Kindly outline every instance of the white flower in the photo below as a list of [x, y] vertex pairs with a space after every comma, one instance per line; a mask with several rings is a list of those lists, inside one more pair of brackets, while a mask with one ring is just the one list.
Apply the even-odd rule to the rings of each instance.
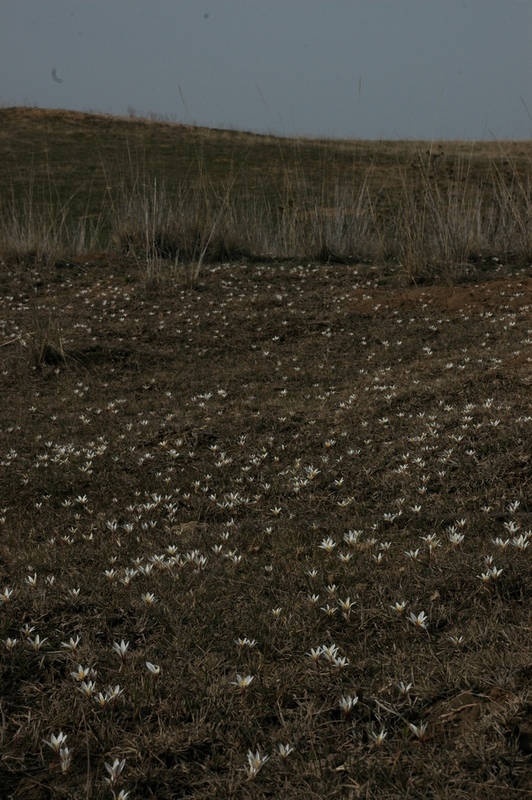
[[72, 759], [73, 751], [66, 747], [62, 747], [59, 752], [60, 757], [61, 769], [63, 773], [67, 772], [70, 766]]
[[278, 743], [277, 747], [279, 754], [283, 759], [287, 758], [290, 753], [294, 751], [294, 747], [289, 744], [286, 744]]
[[256, 776], [263, 765], [268, 759], [268, 755], [261, 756], [259, 749], [254, 753], [250, 750], [247, 754], [248, 763], [247, 767], [244, 767], [244, 771], [245, 771], [249, 780], [253, 780]]
[[63, 648], [71, 650], [72, 652], [76, 652], [80, 643], [80, 636], [77, 636], [75, 640], [72, 638], [70, 638], [69, 642], [62, 642], [61, 645]]
[[356, 531], [350, 530], [344, 534], [344, 540], [348, 545], [354, 546], [358, 544], [363, 531], [358, 530]]
[[243, 693], [247, 689], [254, 679], [254, 676], [249, 675], [245, 676], [240, 676], [242, 675], [237, 674], [236, 681], [232, 682], [231, 683], [239, 688]]
[[120, 643], [114, 642], [113, 645], [113, 649], [118, 653], [124, 663], [129, 645], [129, 642], [125, 642], [123, 638]]
[[75, 680], [82, 681], [91, 675], [95, 675], [94, 670], [88, 667], [83, 667], [82, 665], [78, 665], [77, 670], [70, 673]]
[[343, 656], [339, 657], [340, 656], [335, 656], [333, 660], [332, 665], [340, 670], [342, 670], [348, 666], [349, 664], [349, 660], [347, 657]]
[[402, 680], [397, 686], [399, 693], [402, 697], [405, 697], [409, 692], [413, 685], [412, 683], [405, 684]]
[[351, 611], [355, 604], [355, 603], [351, 601], [349, 596], [344, 600], [338, 599], [340, 609], [342, 609], [343, 615], [346, 619], [349, 618]]
[[514, 521], [515, 520], [510, 520], [510, 521], [503, 523], [503, 526], [509, 533], [514, 534], [518, 531], [520, 526], [519, 523]]
[[485, 572], [477, 576], [483, 583], [487, 584], [491, 581], [497, 581], [501, 574], [502, 574], [503, 568], [498, 569], [497, 567], [493, 566]]
[[125, 765], [126, 761], [125, 759], [120, 760], [116, 758], [115, 759], [112, 765], [105, 763], [105, 769], [109, 772], [110, 778], [104, 778], [105, 781], [111, 786], [115, 785]]
[[107, 689], [106, 696], [109, 702], [114, 703], [123, 692], [124, 690], [120, 688], [118, 684], [113, 687], [111, 686]]
[[519, 550], [523, 550], [527, 549], [530, 543], [529, 538], [530, 533], [528, 531], [513, 538], [511, 544]]
[[3, 593], [1, 594], [0, 595], [0, 602], [4, 603], [8, 603], [13, 592], [13, 590], [12, 589], [8, 587], [4, 587]]
[[507, 549], [511, 542], [512, 541], [508, 538], [504, 540], [500, 537], [495, 537], [497, 538], [493, 539], [493, 543], [497, 546], [503, 551]]
[[413, 723], [409, 723], [409, 727], [414, 734], [419, 740], [423, 740], [425, 738], [426, 734], [427, 727], [427, 723], [422, 723], [418, 726], [414, 725]]
[[355, 695], [353, 698], [351, 695], [347, 695], [340, 698], [339, 703], [340, 708], [346, 716], [349, 715], [352, 710], [357, 703], [359, 698]]
[[391, 610], [396, 612], [398, 614], [402, 614], [406, 608], [407, 602], [406, 600], [403, 600], [399, 602], [395, 602], [395, 604], [391, 606], [390, 607]]
[[93, 696], [96, 686], [95, 681], [82, 681], [80, 686], [78, 687], [79, 691], [83, 693], [87, 697], [89, 698]]
[[45, 638], [41, 640], [39, 634], [38, 634], [34, 637], [33, 641], [29, 636], [28, 641], [36, 652], [40, 651], [42, 646], [47, 639], [49, 637], [45, 637]]
[[431, 552], [435, 547], [439, 546], [440, 542], [437, 538], [435, 534], [429, 534], [420, 538], [425, 541], [428, 546]]
[[329, 663], [333, 663], [337, 655], [338, 651], [338, 645], [333, 644], [329, 646], [321, 646], [321, 653]]
[[240, 648], [244, 649], [243, 648], [247, 647], [251, 649], [255, 647], [257, 643], [256, 639], [251, 640], [247, 637], [243, 638], [239, 638], [235, 640], [235, 644]]
[[114, 704], [123, 691], [118, 684], [114, 687], [108, 687], [105, 693], [99, 692], [94, 698], [96, 703], [102, 708], [103, 708], [109, 704]]
[[450, 542], [453, 547], [457, 547], [463, 542], [464, 538], [464, 534], [456, 532], [451, 532], [448, 537]]
[[387, 732], [383, 729], [381, 729], [381, 730], [378, 734], [374, 732], [371, 732], [371, 736], [376, 745], [379, 747], [383, 744], [385, 739], [387, 735]]
[[109, 698], [107, 694], [104, 695], [101, 691], [94, 697], [95, 701], [99, 706], [103, 708], [104, 707], [108, 704], [109, 700]]
[[46, 744], [52, 748], [58, 754], [62, 746], [66, 741], [67, 735], [61, 732], [57, 735], [52, 734], [49, 741], [44, 739], [43, 740]]
[[427, 623], [428, 618], [424, 611], [421, 611], [417, 616], [413, 613], [410, 613], [409, 618], [408, 616], [409, 621], [417, 627], [421, 629], [426, 629]]
[[317, 648], [311, 648], [310, 652], [305, 655], [309, 656], [317, 666], [319, 659], [322, 654], [322, 648], [321, 646]]

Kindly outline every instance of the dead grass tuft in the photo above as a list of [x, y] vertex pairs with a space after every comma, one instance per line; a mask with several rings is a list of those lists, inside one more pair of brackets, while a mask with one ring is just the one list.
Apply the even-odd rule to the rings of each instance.
[[69, 353], [66, 347], [59, 322], [50, 315], [46, 317], [42, 315], [36, 315], [34, 320], [35, 324], [34, 329], [27, 338], [30, 361], [35, 368], [40, 368], [44, 366], [57, 366], [65, 364], [69, 359]]

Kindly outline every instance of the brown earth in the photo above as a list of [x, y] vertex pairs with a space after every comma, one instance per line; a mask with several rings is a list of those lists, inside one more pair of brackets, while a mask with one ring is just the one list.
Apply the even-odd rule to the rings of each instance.
[[[126, 757], [122, 787], [144, 796], [335, 798], [518, 798], [530, 793], [530, 613], [532, 594], [527, 527], [532, 516], [531, 397], [531, 277], [495, 269], [489, 281], [458, 286], [384, 287], [372, 267], [246, 263], [208, 266], [192, 290], [181, 276], [150, 283], [136, 262], [102, 256], [51, 270], [2, 272], [0, 326], [0, 586], [14, 589], [0, 604], [3, 646], [1, 783], [10, 797], [110, 797], [104, 764]], [[96, 668], [96, 692], [117, 684], [125, 691], [109, 710], [82, 695], [71, 672], [80, 664]], [[62, 729], [74, 751], [72, 766], [62, 776], [56, 754], [42, 742]], [[248, 750], [271, 755], [253, 782], [243, 773]], [[335, 643], [346, 665], [309, 658], [310, 649]], [[340, 711], [339, 699], [349, 694], [359, 698], [349, 716]], [[296, 747], [285, 763], [275, 752], [280, 741]], [[112, 645], [123, 639], [131, 643], [123, 664]], [[236, 674], [255, 676], [248, 690], [235, 687]], [[160, 681], [147, 674], [146, 661], [162, 666]], [[63, 643], [80, 634], [79, 652], [70, 653]], [[36, 632], [48, 641], [38, 652], [31, 643]], [[418, 742], [410, 726], [428, 725]], [[240, 636], [256, 640], [253, 646], [234, 644]], [[423, 610], [428, 627], [411, 622]], [[383, 728], [387, 735], [379, 747], [373, 738]], [[398, 682], [413, 683], [403, 696]], [[406, 611], [393, 610], [404, 599]]]

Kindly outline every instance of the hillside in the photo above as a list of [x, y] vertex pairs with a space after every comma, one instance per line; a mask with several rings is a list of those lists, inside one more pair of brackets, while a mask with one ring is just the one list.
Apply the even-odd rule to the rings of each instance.
[[346, 141], [293, 139], [86, 113], [20, 108], [0, 108], [0, 195], [3, 212], [0, 248], [7, 256], [24, 261], [24, 256], [47, 262], [92, 250], [136, 253], [137, 257], [154, 254], [173, 261], [230, 260], [241, 257], [264, 257], [400, 263], [407, 280], [464, 277], [464, 267], [488, 256], [525, 264], [529, 260], [532, 236], [530, 229], [530, 145], [526, 142], [436, 142]]

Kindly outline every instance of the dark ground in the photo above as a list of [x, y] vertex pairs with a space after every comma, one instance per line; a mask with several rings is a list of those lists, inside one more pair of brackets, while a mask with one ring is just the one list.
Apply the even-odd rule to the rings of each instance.
[[[2, 654], [2, 797], [108, 797], [103, 762], [126, 757], [122, 784], [134, 797], [307, 797], [518, 798], [532, 792], [530, 676], [531, 582], [528, 540], [531, 515], [531, 277], [497, 273], [484, 283], [450, 287], [383, 288], [370, 267], [269, 264], [209, 266], [193, 291], [174, 285], [147, 286], [135, 264], [95, 256], [79, 267], [2, 274], [0, 326], [0, 517], [0, 585], [13, 588], [13, 597], [0, 604], [1, 639], [18, 638], [12, 652]], [[97, 667], [96, 692], [119, 682], [125, 693], [108, 718], [78, 691], [70, 672], [79, 663]], [[65, 776], [41, 739], [66, 731], [75, 756]], [[350, 662], [344, 669], [310, 661], [309, 650], [334, 643]], [[252, 783], [245, 779], [246, 752], [258, 748], [272, 756]], [[356, 692], [360, 701], [346, 720], [339, 711], [338, 698]], [[157, 554], [170, 558], [172, 545], [179, 561], [138, 573]], [[242, 699], [231, 682], [248, 672], [256, 677]], [[162, 665], [161, 686], [149, 684], [145, 660]], [[112, 645], [123, 638], [132, 644], [123, 670]], [[278, 741], [296, 746], [284, 764], [273, 753]], [[83, 650], [73, 656], [60, 644], [79, 633]], [[416, 630], [407, 614], [427, 613], [428, 630]], [[258, 642], [248, 655], [233, 643], [245, 635]], [[417, 741], [407, 723], [428, 724], [424, 741]], [[397, 682], [413, 683], [410, 700], [397, 695]], [[31, 643], [35, 632], [49, 639], [41, 653]], [[338, 601], [349, 597], [355, 606], [344, 618]], [[152, 609], [140, 596], [149, 589], [158, 599]], [[388, 732], [381, 748], [370, 737], [383, 728]], [[404, 599], [409, 602], [402, 617], [389, 608]], [[480, 579], [492, 566], [503, 570], [499, 578]], [[137, 558], [136, 574], [130, 584], [122, 580]], [[331, 553], [319, 545], [329, 536], [337, 545]], [[351, 545], [343, 539], [349, 530], [361, 532]], [[452, 543], [452, 533], [464, 533], [463, 543]], [[37, 572], [37, 589], [26, 579]]]

